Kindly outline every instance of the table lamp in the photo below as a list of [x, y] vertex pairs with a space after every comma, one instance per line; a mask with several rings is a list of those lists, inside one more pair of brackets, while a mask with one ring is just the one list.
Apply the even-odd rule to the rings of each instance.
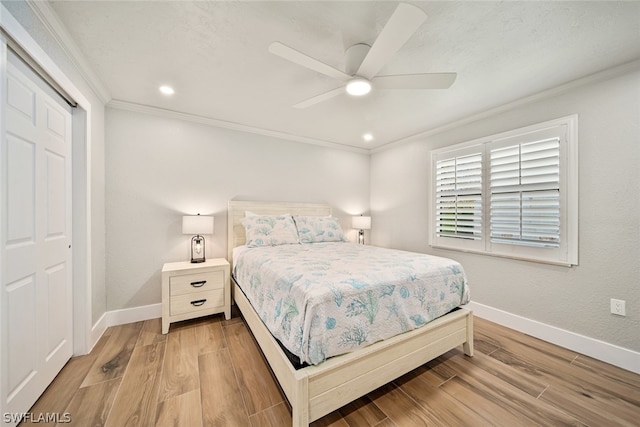
[[182, 217], [182, 233], [194, 235], [191, 240], [191, 263], [200, 263], [206, 261], [205, 252], [205, 240], [203, 236], [205, 234], [213, 234], [214, 230], [214, 217], [210, 216], [202, 216], [199, 214], [195, 215]]

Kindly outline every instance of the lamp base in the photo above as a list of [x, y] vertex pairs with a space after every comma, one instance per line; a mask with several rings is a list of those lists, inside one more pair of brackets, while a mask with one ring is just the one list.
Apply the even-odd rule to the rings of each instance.
[[360, 229], [358, 233], [358, 243], [361, 244], [365, 244], [364, 241], [364, 230]]
[[205, 241], [204, 237], [200, 235], [195, 235], [191, 240], [191, 263], [200, 263], [205, 262]]

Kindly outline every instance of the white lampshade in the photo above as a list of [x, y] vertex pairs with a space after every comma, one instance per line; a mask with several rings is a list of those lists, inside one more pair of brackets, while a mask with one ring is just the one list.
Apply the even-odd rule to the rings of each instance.
[[196, 216], [182, 216], [182, 234], [198, 235], [202, 235], [204, 234], [209, 235], [214, 233], [214, 217], [208, 216], [194, 215]]
[[371, 217], [369, 216], [354, 216], [356, 217], [352, 217], [352, 228], [357, 229], [363, 230], [367, 230], [371, 228]]

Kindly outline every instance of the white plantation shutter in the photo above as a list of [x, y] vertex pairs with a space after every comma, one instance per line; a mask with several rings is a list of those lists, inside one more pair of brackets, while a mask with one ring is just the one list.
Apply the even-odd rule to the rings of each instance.
[[482, 236], [482, 152], [436, 161], [436, 234], [440, 236], [479, 240]]
[[432, 196], [435, 217], [430, 235], [431, 246], [564, 265], [578, 265], [578, 200], [577, 116], [570, 116], [441, 149], [432, 152], [433, 181]]
[[544, 247], [559, 247], [560, 237], [560, 139], [555, 137], [546, 139], [498, 148], [490, 150], [490, 234], [492, 242]]

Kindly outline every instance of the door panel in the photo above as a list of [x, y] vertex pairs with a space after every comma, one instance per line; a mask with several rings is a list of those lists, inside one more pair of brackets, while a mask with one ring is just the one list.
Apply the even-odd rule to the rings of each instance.
[[38, 370], [37, 361], [37, 352], [32, 350], [37, 331], [36, 320], [36, 301], [35, 276], [29, 276], [10, 284], [6, 288], [6, 294], [8, 305], [8, 316], [10, 320], [8, 325], [8, 358], [7, 363], [10, 367], [8, 374], [8, 385], [7, 392], [10, 399], [21, 391]]
[[6, 234], [6, 245], [23, 244], [29, 242], [35, 242], [35, 147], [34, 143], [12, 135], [7, 135], [6, 139], [7, 175]]
[[47, 331], [47, 338], [46, 359], [50, 359], [55, 351], [63, 344], [67, 338], [65, 334], [65, 321], [66, 317], [62, 310], [66, 309], [67, 292], [66, 279], [67, 273], [65, 263], [61, 263], [46, 270], [46, 283], [48, 304], [48, 309], [46, 323]]
[[47, 198], [46, 202], [47, 214], [47, 226], [45, 239], [49, 240], [66, 237], [66, 197], [65, 191], [67, 166], [64, 157], [52, 152], [47, 151], [45, 155], [46, 156], [47, 182]]
[[23, 114], [24, 118], [32, 123], [32, 125], [35, 125], [35, 106], [36, 102], [35, 100], [36, 96], [34, 91], [22, 83], [21, 81], [11, 77], [7, 82], [7, 106]]
[[3, 236], [1, 249], [2, 261], [2, 348], [2, 413], [26, 413], [72, 355], [72, 316], [71, 201], [71, 109], [58, 100], [19, 59], [10, 56], [5, 78], [6, 96], [2, 101], [4, 131], [2, 137], [2, 169], [7, 171], [2, 180], [3, 211], [1, 215]]

